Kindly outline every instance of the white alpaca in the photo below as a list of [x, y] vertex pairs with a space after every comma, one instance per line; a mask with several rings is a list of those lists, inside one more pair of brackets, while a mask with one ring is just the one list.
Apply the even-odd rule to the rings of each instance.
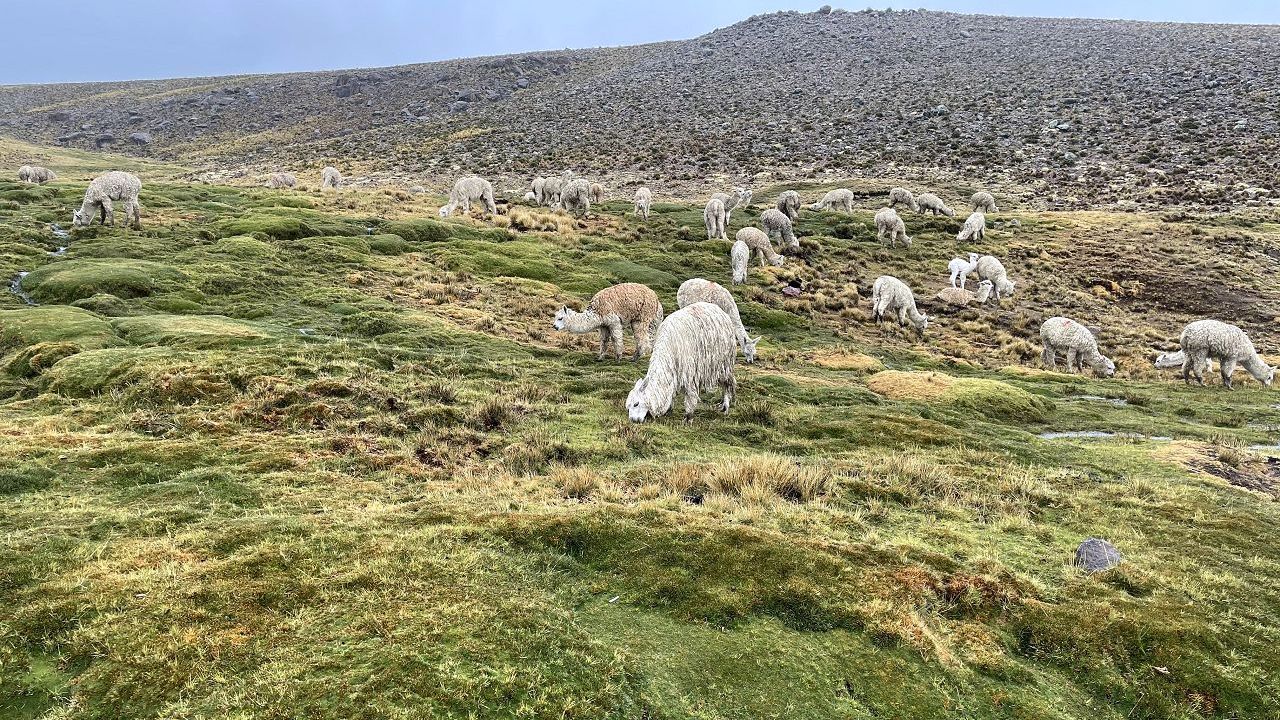
[[975, 211], [981, 211], [985, 213], [994, 213], [998, 211], [994, 198], [990, 193], [983, 191], [978, 191], [971, 198], [971, 205]]
[[1040, 334], [1043, 346], [1042, 361], [1049, 370], [1056, 370], [1057, 354], [1065, 354], [1068, 372], [1082, 371], [1085, 364], [1089, 365], [1095, 373], [1104, 377], [1112, 377], [1115, 372], [1114, 362], [1100, 353], [1096, 339], [1092, 332], [1075, 320], [1059, 316], [1050, 318], [1042, 323]]
[[566, 179], [562, 177], [551, 176], [543, 179], [541, 200], [541, 204], [551, 207], [557, 206], [560, 202], [562, 189], [566, 183]]
[[976, 292], [954, 286], [945, 288], [934, 296], [936, 300], [948, 305], [961, 307], [976, 303], [980, 305], [988, 300], [994, 287], [990, 281], [981, 281]]
[[322, 179], [321, 188], [326, 189], [330, 188], [337, 190], [342, 186], [344, 179], [337, 169], [331, 166], [327, 166], [322, 171]]
[[888, 207], [894, 207], [899, 203], [903, 203], [913, 211], [919, 212], [920, 210], [915, 197], [912, 193], [904, 188], [898, 187], [890, 189], [889, 196], [889, 203]]
[[544, 205], [544, 191], [546, 180], [547, 178], [539, 177], [532, 181], [531, 188], [532, 200], [539, 205]]
[[585, 179], [579, 178], [571, 181], [564, 185], [561, 191], [558, 207], [570, 212], [575, 212], [584, 217], [589, 214], [592, 201], [591, 183]]
[[742, 323], [739, 311], [731, 294], [727, 289], [717, 283], [701, 278], [693, 278], [682, 283], [677, 294], [678, 307], [683, 308], [698, 302], [708, 302], [716, 305], [726, 312], [737, 326], [739, 345], [747, 363], [754, 363], [757, 345], [762, 336], [751, 339]]
[[73, 225], [78, 227], [91, 225], [95, 215], [100, 213], [100, 222], [104, 225], [109, 224], [114, 225], [113, 201], [122, 202], [126, 218], [134, 229], [140, 228], [140, 210], [139, 195], [142, 185], [140, 179], [133, 174], [119, 171], [110, 171], [95, 178], [87, 187], [82, 204], [73, 214]]
[[849, 213], [853, 211], [854, 194], [851, 190], [845, 189], [837, 189], [827, 192], [821, 200], [808, 206], [812, 210], [837, 210]]
[[736, 241], [742, 243], [748, 248], [748, 252], [755, 251], [758, 255], [761, 267], [765, 267], [766, 263], [776, 266], [782, 266], [786, 258], [776, 253], [769, 238], [762, 230], [752, 227], [747, 227], [738, 231], [735, 237]]
[[977, 267], [979, 256], [977, 253], [970, 253], [968, 259], [960, 258], [954, 258], [950, 261], [948, 266], [950, 273], [950, 283], [952, 287], [964, 288], [968, 274], [975, 271]]
[[977, 260], [976, 272], [980, 280], [988, 280], [993, 283], [995, 290], [994, 298], [998, 301], [1005, 295], [1013, 295], [1015, 288], [1015, 283], [1008, 278], [1005, 268], [998, 259], [990, 255], [984, 255]]
[[279, 172], [271, 175], [268, 180], [268, 187], [274, 189], [294, 188], [296, 185], [296, 177], [290, 173], [284, 172]]
[[685, 423], [691, 422], [702, 392], [720, 389], [723, 393], [720, 410], [727, 414], [736, 393], [736, 380], [734, 376], [734, 361], [738, 351], [737, 330], [730, 316], [714, 304], [699, 302], [674, 312], [659, 327], [647, 374], [635, 383], [627, 398], [626, 407], [631, 422], [641, 422], [664, 415], [672, 408], [677, 391], [684, 391]]
[[704, 225], [709, 240], [720, 239], [727, 239], [726, 230], [728, 219], [728, 210], [721, 199], [713, 197], [708, 202], [704, 209]]
[[57, 179], [57, 175], [53, 171], [41, 166], [35, 166], [23, 165], [18, 172], [19, 181], [37, 184], [43, 184]]
[[906, 248], [910, 248], [913, 240], [906, 234], [905, 223], [893, 208], [884, 208], [876, 213], [874, 220], [877, 230], [877, 239], [883, 244], [888, 237], [888, 244], [893, 248], [900, 240]]
[[645, 221], [649, 218], [651, 203], [652, 205], [652, 192], [646, 187], [641, 187], [636, 192], [634, 202], [634, 211], [637, 217], [642, 217]]
[[735, 240], [731, 248], [730, 256], [732, 277], [733, 284], [740, 284], [745, 283], [747, 276], [747, 267], [750, 256], [751, 250], [746, 243], [741, 240]]
[[956, 237], [957, 241], [963, 242], [967, 241], [984, 239], [985, 231], [985, 215], [980, 211], [974, 211], [966, 220]]
[[589, 194], [592, 203], [599, 204], [603, 202], [604, 192], [602, 185], [592, 182], [589, 186]]
[[439, 209], [439, 216], [443, 218], [450, 216], [459, 206], [465, 215], [469, 213], [473, 202], [482, 203], [488, 216], [496, 215], [497, 211], [492, 184], [488, 181], [477, 176], [470, 176], [458, 179], [449, 194], [449, 203]]
[[900, 326], [906, 327], [909, 322], [922, 338], [929, 322], [929, 317], [919, 312], [913, 295], [909, 287], [897, 278], [890, 276], [881, 276], [874, 282], [871, 300], [874, 320], [879, 323], [887, 313], [894, 313]]
[[779, 237], [787, 248], [796, 249], [800, 247], [798, 239], [794, 233], [791, 220], [783, 213], [775, 208], [769, 208], [759, 215], [760, 226], [770, 238]]
[[727, 227], [731, 218], [732, 211], [740, 207], [746, 208], [750, 204], [753, 194], [750, 190], [738, 187], [733, 190], [732, 194], [722, 193], [714, 193], [710, 198], [718, 200], [724, 205], [725, 211], [724, 221]]
[[1258, 355], [1252, 342], [1244, 331], [1234, 325], [1215, 320], [1202, 320], [1189, 323], [1181, 334], [1180, 343], [1184, 357], [1182, 376], [1188, 385], [1193, 374], [1200, 385], [1204, 385], [1203, 368], [1209, 359], [1218, 360], [1224, 387], [1232, 389], [1231, 377], [1237, 364], [1242, 365], [1251, 375], [1265, 386], [1269, 387], [1273, 381], [1275, 370], [1264, 362]]
[[915, 198], [918, 211], [922, 213], [931, 213], [935, 215], [944, 215], [948, 217], [954, 217], [955, 213], [953, 209], [949, 208], [942, 200], [935, 195], [930, 193], [924, 193], [919, 195]]
[[791, 189], [780, 194], [775, 207], [793, 221], [798, 219], [801, 202], [798, 192]]
[[[1154, 367], [1157, 369], [1181, 369], [1185, 362], [1186, 354], [1180, 351], [1160, 353], [1154, 361]], [[1206, 356], [1201, 366], [1196, 372], [1200, 375], [1207, 374], [1212, 372], [1212, 360]]]

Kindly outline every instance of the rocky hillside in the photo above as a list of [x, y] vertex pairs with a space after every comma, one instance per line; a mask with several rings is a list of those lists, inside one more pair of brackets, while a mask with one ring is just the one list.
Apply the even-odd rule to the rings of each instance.
[[220, 178], [285, 166], [306, 173], [329, 161], [368, 181], [444, 181], [462, 170], [485, 172], [513, 188], [538, 171], [568, 168], [609, 178], [618, 188], [640, 181], [660, 184], [666, 192], [701, 191], [708, 179], [763, 182], [831, 173], [1026, 187], [1026, 202], [1052, 208], [1140, 203], [1227, 206], [1272, 203], [1280, 169], [1280, 28], [1272, 26], [1184, 25], [1091, 20], [1014, 18], [927, 12], [836, 12], [758, 16], [695, 39], [624, 48], [538, 53], [359, 71], [115, 83], [0, 88], [0, 133], [39, 143], [114, 150], [191, 163]]

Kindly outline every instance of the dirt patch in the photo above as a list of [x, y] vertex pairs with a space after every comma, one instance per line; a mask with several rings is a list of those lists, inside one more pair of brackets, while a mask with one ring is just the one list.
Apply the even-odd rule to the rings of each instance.
[[1204, 462], [1191, 464], [1192, 468], [1225, 480], [1232, 485], [1269, 495], [1276, 500], [1280, 500], [1280, 458], [1267, 458], [1263, 461], [1245, 463], [1235, 467], [1219, 462], [1208, 463]]

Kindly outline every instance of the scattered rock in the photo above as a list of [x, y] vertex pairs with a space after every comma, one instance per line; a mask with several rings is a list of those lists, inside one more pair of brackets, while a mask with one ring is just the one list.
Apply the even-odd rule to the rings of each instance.
[[1101, 572], [1113, 568], [1125, 560], [1116, 547], [1106, 540], [1095, 538], [1088, 538], [1079, 545], [1075, 553], [1074, 564], [1089, 573]]
[[149, 145], [152, 141], [152, 137], [150, 133], [146, 132], [136, 132], [129, 135], [129, 140], [136, 145], [144, 146]]

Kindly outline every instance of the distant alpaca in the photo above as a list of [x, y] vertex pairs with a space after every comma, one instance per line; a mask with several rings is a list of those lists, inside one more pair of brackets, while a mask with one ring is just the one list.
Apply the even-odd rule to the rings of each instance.
[[797, 191], [789, 190], [781, 193], [776, 204], [776, 208], [787, 216], [790, 220], [794, 221], [798, 218], [801, 205], [801, 200]]
[[644, 220], [648, 220], [652, 201], [652, 192], [646, 187], [641, 187], [636, 192], [634, 203], [634, 209], [636, 216], [643, 218]]
[[949, 207], [939, 198], [935, 195], [930, 193], [924, 193], [915, 197], [918, 208], [920, 213], [931, 213], [935, 215], [944, 215], [948, 217], [954, 217], [955, 211]]
[[847, 213], [851, 213], [853, 209], [854, 195], [852, 191], [847, 189], [836, 189], [828, 192], [824, 195], [823, 199], [809, 206], [810, 210], [839, 210]]
[[1244, 331], [1234, 325], [1215, 320], [1202, 320], [1190, 323], [1184, 329], [1180, 338], [1180, 345], [1185, 358], [1182, 372], [1184, 380], [1189, 384], [1193, 375], [1200, 385], [1204, 384], [1203, 369], [1210, 358], [1219, 361], [1223, 387], [1232, 390], [1232, 375], [1237, 365], [1242, 365], [1251, 375], [1265, 386], [1270, 386], [1276, 371], [1259, 357], [1252, 342]]
[[950, 273], [950, 283], [952, 287], [957, 287], [964, 289], [968, 274], [974, 272], [977, 268], [979, 257], [978, 253], [969, 253], [968, 259], [960, 258], [954, 258], [950, 261], [948, 266]]
[[889, 192], [889, 203], [888, 207], [892, 208], [900, 203], [904, 204], [913, 211], [919, 212], [920, 210], [915, 197], [912, 193], [904, 188], [896, 187]]
[[326, 166], [322, 172], [322, 179], [321, 188], [326, 189], [330, 188], [337, 190], [342, 186], [344, 179], [337, 169], [331, 166]]
[[929, 317], [918, 311], [913, 294], [908, 286], [897, 278], [890, 276], [881, 276], [875, 281], [871, 298], [873, 319], [878, 323], [888, 314], [895, 315], [899, 325], [904, 327], [911, 324], [922, 338], [929, 323]]
[[591, 184], [587, 180], [579, 178], [571, 181], [562, 187], [558, 207], [572, 213], [576, 212], [582, 217], [586, 217], [590, 211], [592, 200]]
[[767, 262], [775, 266], [782, 266], [785, 258], [775, 252], [768, 236], [760, 229], [753, 227], [748, 227], [740, 230], [736, 233], [736, 241], [744, 244], [749, 252], [753, 251], [759, 254], [761, 268], [765, 266]]
[[728, 217], [728, 211], [723, 201], [718, 198], [712, 197], [704, 208], [704, 223], [708, 240], [727, 239], [726, 228]]
[[470, 213], [472, 202], [483, 203], [486, 213], [491, 216], [496, 215], [497, 211], [492, 184], [488, 181], [477, 176], [467, 176], [456, 181], [449, 195], [449, 203], [439, 209], [439, 216], [443, 218], [450, 216], [456, 208], [461, 207], [464, 214]]
[[998, 211], [994, 198], [990, 193], [983, 191], [978, 191], [971, 198], [971, 203], [974, 210], [986, 213], [994, 213]]
[[796, 249], [800, 247], [798, 239], [794, 233], [792, 223], [785, 214], [775, 208], [770, 208], [761, 213], [759, 220], [760, 226], [770, 238], [779, 237], [787, 248]]
[[598, 183], [592, 182], [589, 187], [590, 195], [592, 203], [598, 204], [603, 201], [604, 193], [603, 187]]
[[19, 169], [18, 176], [20, 181], [38, 184], [43, 184], [57, 179], [57, 175], [53, 171], [41, 166], [23, 166]]
[[297, 182], [295, 176], [290, 173], [284, 172], [279, 172], [271, 175], [268, 180], [268, 187], [275, 189], [295, 188]]
[[985, 231], [985, 216], [982, 211], [974, 211], [966, 220], [956, 237], [957, 241], [961, 242], [984, 239]]
[[886, 243], [891, 247], [895, 247], [900, 240], [906, 248], [911, 248], [912, 240], [906, 233], [904, 222], [893, 208], [883, 208], [874, 215], [874, 222], [877, 229], [877, 239], [882, 243]]

